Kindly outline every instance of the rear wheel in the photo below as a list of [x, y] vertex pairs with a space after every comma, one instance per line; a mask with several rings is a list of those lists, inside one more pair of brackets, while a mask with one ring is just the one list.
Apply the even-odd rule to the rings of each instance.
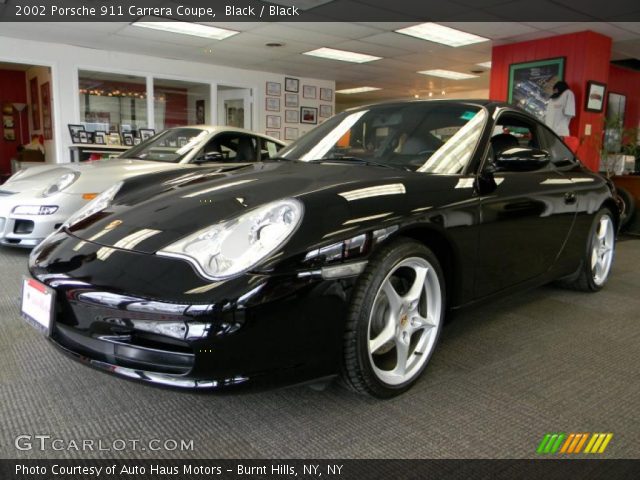
[[623, 230], [627, 227], [632, 220], [635, 214], [636, 210], [635, 200], [629, 191], [625, 189], [620, 187], [616, 187], [616, 191], [620, 200], [621, 200], [624, 205], [623, 211], [620, 218], [620, 229]]
[[435, 348], [443, 321], [445, 309], [445, 292], [443, 276], [438, 260], [430, 250], [418, 242], [406, 239], [397, 241], [384, 248], [370, 262], [355, 289], [346, 328], [343, 368], [343, 380], [352, 390], [381, 398], [388, 398], [404, 392], [414, 384], [426, 366]]
[[561, 285], [581, 291], [592, 292], [600, 290], [605, 284], [608, 279], [613, 262], [615, 250], [615, 224], [611, 213], [609, 209], [603, 208], [595, 215], [594, 219], [587, 242], [586, 250], [584, 259], [578, 275], [573, 280], [565, 280]]

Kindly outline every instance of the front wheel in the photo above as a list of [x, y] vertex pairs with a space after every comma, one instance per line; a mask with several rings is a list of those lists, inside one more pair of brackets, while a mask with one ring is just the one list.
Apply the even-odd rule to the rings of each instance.
[[615, 224], [609, 209], [603, 208], [595, 215], [587, 242], [585, 256], [581, 267], [578, 276], [571, 280], [563, 282], [564, 286], [577, 290], [588, 292], [594, 292], [599, 290], [604, 286], [608, 279], [613, 262], [615, 250]]
[[355, 288], [345, 334], [343, 369], [343, 379], [347, 386], [358, 392], [381, 398], [389, 398], [404, 392], [414, 384], [426, 366], [435, 348], [443, 322], [445, 310], [445, 286], [442, 271], [437, 258], [427, 247], [413, 240], [404, 239], [394, 242], [381, 250], [370, 262]]

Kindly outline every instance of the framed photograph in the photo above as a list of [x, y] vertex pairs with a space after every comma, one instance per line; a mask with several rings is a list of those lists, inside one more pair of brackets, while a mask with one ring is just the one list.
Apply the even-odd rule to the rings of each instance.
[[266, 120], [267, 120], [266, 125], [268, 129], [277, 129], [281, 128], [281, 116], [279, 115], [267, 115]]
[[53, 138], [53, 134], [52, 130], [53, 128], [51, 106], [51, 101], [50, 84], [51, 83], [47, 82], [41, 85], [42, 113], [43, 133], [45, 140], [50, 140]]
[[605, 95], [606, 85], [602, 83], [594, 81], [588, 81], [587, 84], [586, 91], [585, 110], [592, 112], [602, 112], [604, 105], [604, 101]]
[[332, 105], [320, 105], [319, 110], [319, 116], [325, 118], [331, 117], [332, 115]]
[[281, 94], [281, 84], [277, 82], [268, 82], [270, 81], [266, 82], [266, 95], [273, 96], [280, 96]]
[[202, 100], [196, 100], [195, 104], [196, 110], [196, 124], [200, 125], [205, 124], [205, 100], [200, 99]]
[[3, 115], [3, 127], [6, 128], [14, 128], [14, 122], [13, 115]]
[[605, 145], [608, 152], [620, 152], [622, 149], [622, 132], [624, 124], [626, 105], [626, 96], [613, 92], [608, 92], [607, 99], [606, 116], [604, 138]]
[[299, 132], [298, 128], [292, 127], [285, 127], [285, 140], [295, 140], [299, 137]]
[[107, 139], [107, 145], [114, 146], [120, 146], [121, 144], [121, 137], [119, 133], [115, 132], [112, 132], [108, 134]]
[[299, 112], [296, 110], [285, 110], [285, 123], [299, 123]]
[[285, 95], [285, 107], [292, 107], [296, 108], [299, 107], [299, 98], [298, 94], [292, 93], [288, 93], [286, 94]]
[[320, 100], [325, 101], [331, 102], [333, 99], [333, 90], [328, 88], [320, 88], [320, 92], [319, 96]]
[[135, 145], [139, 145], [141, 142], [142, 141], [140, 137], [134, 137], [133, 140], [133, 144]]
[[155, 130], [153, 129], [144, 129], [142, 127], [139, 131], [141, 140], [144, 141], [154, 136], [155, 134]]
[[304, 106], [300, 108], [300, 123], [311, 124], [317, 124], [317, 117], [318, 109], [314, 107], [304, 107]]
[[303, 98], [310, 99], [316, 99], [317, 97], [317, 91], [316, 86], [304, 85], [303, 86]]
[[[85, 132], [85, 128], [84, 125], [70, 124], [68, 124], [68, 127], [73, 144], [74, 143], [81, 143], [80, 140], [80, 134], [81, 132]], [[86, 133], [85, 136], [86, 138]]]
[[266, 104], [265, 109], [268, 111], [275, 111], [279, 112], [280, 110], [280, 98], [271, 97], [267, 97], [266, 100]]
[[553, 85], [557, 82], [564, 79], [565, 63], [565, 57], [549, 59], [523, 63], [511, 64], [509, 68], [508, 97], [508, 102], [522, 108], [543, 121], [545, 115], [547, 104], [552, 92]]
[[37, 77], [33, 77], [30, 81], [30, 90], [31, 112], [32, 124], [33, 130], [40, 130], [40, 102]]
[[277, 139], [281, 139], [281, 136], [280, 131], [272, 131], [268, 130], [264, 133], [267, 135]]
[[106, 141], [107, 133], [104, 131], [95, 131], [94, 134], [94, 144], [99, 145], [106, 145]]
[[289, 92], [298, 93], [299, 91], [299, 79], [289, 77], [285, 77], [285, 89], [284, 87], [285, 92]]
[[85, 144], [89, 143], [88, 138], [87, 132], [83, 130], [84, 131], [80, 131], [78, 135], [79, 139], [79, 143]]
[[133, 146], [133, 134], [130, 132], [125, 132], [127, 133], [123, 133], [122, 136], [123, 144], [126, 146]]
[[6, 128], [5, 130], [4, 128], [4, 134], [3, 136], [4, 140], [9, 141], [14, 141], [16, 140], [15, 131], [14, 129], [10, 129]]

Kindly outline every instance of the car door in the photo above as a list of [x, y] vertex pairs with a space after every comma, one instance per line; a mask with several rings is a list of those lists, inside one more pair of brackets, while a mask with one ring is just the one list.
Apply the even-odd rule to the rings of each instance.
[[476, 276], [476, 296], [482, 297], [535, 278], [545, 273], [551, 268], [563, 247], [570, 231], [576, 210], [576, 203], [571, 180], [555, 167], [552, 156], [550, 163], [536, 171], [510, 171], [500, 170], [493, 173], [488, 172], [492, 167], [492, 158], [505, 146], [542, 149], [548, 151], [541, 125], [530, 117], [508, 110], [501, 113], [496, 121], [492, 138], [492, 146], [480, 172], [481, 176], [492, 176], [495, 181], [494, 188], [480, 193], [480, 226], [478, 256], [478, 265]]

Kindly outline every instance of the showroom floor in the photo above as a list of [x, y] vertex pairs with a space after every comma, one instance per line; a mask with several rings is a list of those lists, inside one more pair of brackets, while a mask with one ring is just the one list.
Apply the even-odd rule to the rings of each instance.
[[163, 390], [128, 382], [85, 367], [60, 354], [19, 317], [18, 302], [21, 275], [26, 272], [27, 251], [0, 248], [0, 458], [80, 457], [74, 452], [17, 452], [13, 440], [18, 434], [48, 434], [65, 439], [169, 439], [194, 441], [194, 452], [159, 452], [87, 453], [85, 457], [212, 458], [506, 458], [533, 457], [538, 444], [546, 432], [613, 432], [614, 436], [604, 456], [634, 458], [640, 457], [640, 241], [634, 238], [619, 242], [616, 262], [608, 288], [598, 294], [591, 295], [545, 287], [460, 314], [445, 328], [441, 342], [428, 370], [416, 387], [401, 397], [386, 402], [359, 397], [334, 386], [320, 392], [304, 387], [240, 395], [199, 395]]

